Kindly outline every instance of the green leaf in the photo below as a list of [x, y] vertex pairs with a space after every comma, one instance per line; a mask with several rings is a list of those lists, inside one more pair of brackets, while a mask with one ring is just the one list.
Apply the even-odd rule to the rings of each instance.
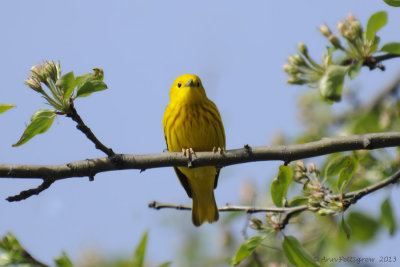
[[56, 115], [56, 111], [54, 110], [44, 109], [40, 109], [34, 113], [31, 119], [31, 123], [28, 125], [23, 134], [18, 142], [12, 145], [14, 147], [19, 146], [25, 143], [35, 136], [36, 135], [41, 134], [47, 131], [51, 126], [53, 122]]
[[328, 177], [330, 176], [334, 176], [338, 174], [346, 167], [349, 162], [350, 161], [349, 156], [339, 156], [337, 157], [336, 157], [329, 162], [325, 170], [325, 176]]
[[74, 266], [71, 261], [68, 257], [66, 253], [64, 252], [63, 251], [60, 257], [54, 259], [55, 262], [57, 267], [74, 267]]
[[138, 246], [137, 246], [135, 254], [133, 260], [132, 266], [135, 267], [140, 267], [144, 266], [144, 260], [147, 242], [148, 232], [145, 232]]
[[3, 237], [0, 241], [0, 249], [2, 253], [0, 255], [1, 255], [0, 260], [0, 266], [9, 266], [13, 264], [17, 264], [25, 262], [22, 253], [23, 253], [23, 249], [22, 247], [16, 238], [12, 233], [7, 233], [5, 237]]
[[56, 86], [60, 88], [62, 90], [64, 99], [68, 99], [71, 95], [77, 83], [74, 76], [73, 72], [69, 72], [56, 81]]
[[352, 230], [352, 238], [363, 243], [373, 240], [377, 232], [379, 225], [377, 221], [373, 218], [363, 213], [357, 212], [351, 212], [347, 218], [347, 220], [348, 224]]
[[258, 236], [258, 235], [250, 238], [244, 241], [233, 258], [231, 262], [231, 265], [237, 265], [242, 261], [248, 257], [261, 243], [264, 240], [265, 236]]
[[380, 219], [382, 224], [383, 225], [387, 228], [388, 228], [390, 234], [392, 237], [395, 233], [397, 229], [396, 228], [397, 224], [396, 221], [391, 204], [389, 199], [385, 199], [381, 205], [381, 215]]
[[362, 66], [363, 62], [362, 60], [359, 60], [357, 64], [353, 64], [349, 67], [348, 71], [348, 75], [350, 78], [351, 79], [355, 79], [358, 75]]
[[343, 213], [342, 215], [341, 228], [344, 232], [345, 233], [348, 240], [350, 239], [351, 233], [351, 229], [350, 227], [346, 222], [344, 218]]
[[385, 52], [391, 53], [392, 54], [396, 54], [400, 55], [400, 43], [396, 42], [389, 42], [391, 43], [386, 43], [380, 50], [380, 51]]
[[374, 40], [369, 50], [370, 50], [370, 54], [371, 54], [377, 51], [379, 43], [380, 43], [380, 37], [376, 36], [375, 36]]
[[285, 254], [288, 260], [294, 265], [298, 267], [308, 267], [319, 266], [319, 264], [313, 260], [313, 259], [310, 254], [306, 251], [295, 237], [291, 236], [285, 236], [284, 239], [282, 246]]
[[400, 7], [400, 0], [384, 0], [385, 3], [391, 6], [396, 7]]
[[357, 168], [358, 164], [357, 160], [354, 157], [348, 156], [348, 160], [346, 165], [341, 171], [339, 177], [337, 181], [337, 187], [341, 194], [342, 194], [345, 187], [349, 182], [350, 179], [353, 175]]
[[33, 266], [31, 267], [38, 266], [46, 266], [42, 263], [41, 263], [32, 257], [21, 245], [15, 236], [11, 233], [7, 233], [5, 237], [0, 240], [0, 266]]
[[280, 207], [284, 206], [285, 201], [288, 188], [292, 180], [293, 174], [292, 168], [289, 166], [280, 165], [279, 170], [278, 177], [274, 179], [271, 185], [271, 196], [273, 201], [276, 206]]
[[384, 26], [387, 24], [387, 13], [384, 11], [380, 11], [378, 12], [377, 12], [370, 17], [367, 24], [366, 33], [366, 39], [370, 41], [373, 41], [376, 33]]
[[348, 67], [337, 65], [330, 65], [325, 72], [321, 79], [320, 79], [318, 88], [322, 99], [328, 103], [337, 102], [341, 101], [341, 93], [344, 83], [344, 79], [348, 69]]
[[94, 92], [101, 91], [107, 89], [107, 85], [98, 77], [91, 73], [87, 73], [79, 77], [77, 77], [77, 90], [76, 97], [85, 97], [89, 95]]
[[288, 202], [288, 206], [291, 207], [297, 206], [304, 205], [308, 203], [308, 197], [304, 196], [294, 196], [296, 197], [292, 197]]
[[12, 104], [0, 104], [0, 114], [3, 113], [8, 110], [16, 106]]
[[159, 265], [158, 267], [168, 267], [173, 263], [169, 261], [170, 262], [165, 262]]

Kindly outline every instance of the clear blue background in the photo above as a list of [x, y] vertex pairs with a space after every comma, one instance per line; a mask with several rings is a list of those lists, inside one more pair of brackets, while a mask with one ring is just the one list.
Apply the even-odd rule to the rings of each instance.
[[[293, 136], [302, 130], [296, 114], [296, 97], [309, 88], [286, 85], [282, 66], [289, 55], [295, 52], [298, 41], [305, 41], [315, 59], [320, 59], [327, 43], [317, 29], [323, 22], [333, 27], [351, 11], [364, 25], [371, 14], [382, 9], [389, 12], [389, 24], [379, 33], [383, 41], [400, 41], [400, 9], [391, 8], [380, 1], [240, 1], [118, 1], [38, 1], [1, 1], [0, 6], [0, 102], [18, 104], [17, 108], [1, 115], [0, 163], [56, 164], [102, 156], [68, 118], [58, 117], [50, 130], [18, 148], [10, 148], [20, 136], [34, 111], [45, 106], [41, 97], [22, 83], [29, 75], [30, 67], [45, 60], [60, 60], [65, 73], [73, 70], [77, 76], [96, 67], [103, 67], [109, 90], [76, 101], [76, 107], [81, 116], [102, 142], [119, 153], [160, 153], [165, 147], [161, 122], [168, 99], [169, 88], [175, 78], [184, 73], [194, 73], [201, 77], [208, 95], [218, 106], [225, 125], [228, 149], [241, 147], [246, 143], [253, 145], [268, 145], [275, 134], [281, 132]], [[41, 194], [18, 203], [9, 203], [3, 199], [23, 190], [37, 186], [41, 181], [0, 179], [0, 236], [11, 230], [34, 256], [48, 263], [64, 249], [76, 263], [89, 251], [98, 251], [108, 257], [131, 255], [144, 230], [150, 230], [148, 257], [153, 264], [172, 259], [179, 255], [179, 245], [191, 231], [210, 232], [217, 235], [205, 235], [205, 243], [217, 248], [218, 223], [196, 229], [191, 226], [190, 213], [171, 210], [154, 211], [147, 208], [147, 203], [153, 200], [183, 204], [191, 204], [171, 168], [149, 169], [140, 175], [138, 171], [120, 171], [98, 174], [92, 183], [86, 178], [69, 179], [58, 182]], [[277, 169], [279, 161], [238, 165], [223, 169], [216, 194], [217, 204], [238, 203], [239, 190], [245, 181], [252, 180], [264, 195]], [[366, 99], [398, 73], [399, 60], [386, 61], [387, 72], [363, 70], [359, 78], [350, 84], [361, 87], [362, 98]], [[371, 247], [360, 248], [354, 254], [368, 256], [398, 256], [399, 235], [391, 239], [386, 232], [380, 235], [380, 242]], [[389, 194], [391, 190], [383, 191], [360, 201], [358, 206], [370, 210], [371, 214], [379, 213], [379, 199]], [[392, 201], [400, 215], [398, 189], [392, 193]], [[241, 238], [239, 228], [237, 238]], [[179, 227], [170, 227], [178, 223]]]

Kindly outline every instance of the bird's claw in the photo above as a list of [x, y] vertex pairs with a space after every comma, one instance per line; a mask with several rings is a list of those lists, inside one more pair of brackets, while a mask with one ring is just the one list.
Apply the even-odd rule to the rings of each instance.
[[217, 147], [213, 147], [213, 150], [211, 150], [215, 153], [217, 153], [218, 152], [221, 156], [223, 154], [225, 150], [223, 149], [225, 148]]
[[188, 162], [188, 166], [189, 168], [192, 167], [192, 155], [195, 155], [195, 153], [193, 149], [192, 148], [188, 148], [186, 149], [182, 148], [183, 155], [187, 158]]
[[192, 148], [188, 148], [186, 149], [182, 148], [183, 155], [189, 160], [190, 158], [191, 160], [191, 156], [194, 155], [195, 155], [195, 153], [193, 149]]

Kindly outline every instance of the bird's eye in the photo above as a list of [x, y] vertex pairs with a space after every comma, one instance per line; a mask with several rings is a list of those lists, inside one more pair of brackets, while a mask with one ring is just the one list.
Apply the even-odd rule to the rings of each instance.
[[198, 81], [197, 86], [198, 87], [200, 87], [200, 83]]
[[181, 87], [181, 83], [179, 83], [177, 85], [179, 89]]

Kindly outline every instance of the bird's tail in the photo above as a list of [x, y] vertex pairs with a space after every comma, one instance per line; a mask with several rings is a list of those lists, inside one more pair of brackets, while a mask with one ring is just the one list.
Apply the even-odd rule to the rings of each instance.
[[218, 209], [215, 201], [214, 194], [213, 190], [202, 191], [201, 197], [196, 195], [197, 192], [193, 192], [192, 199], [193, 199], [192, 210], [192, 221], [195, 226], [199, 227], [202, 223], [207, 222], [211, 223], [217, 221], [219, 217]]

